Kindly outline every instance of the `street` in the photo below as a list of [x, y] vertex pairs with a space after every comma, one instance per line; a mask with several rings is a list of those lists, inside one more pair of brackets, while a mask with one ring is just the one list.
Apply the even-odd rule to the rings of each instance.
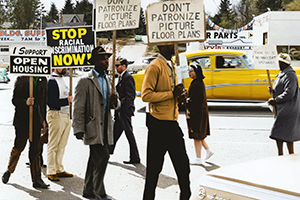
[[[209, 102], [211, 136], [208, 136], [206, 140], [210, 148], [216, 153], [202, 166], [191, 166], [190, 178], [192, 191], [197, 186], [200, 176], [207, 172], [223, 166], [277, 155], [277, 150], [275, 142], [269, 138], [269, 133], [273, 123], [273, 115], [264, 103], [259, 104], [249, 103], [237, 104], [239, 103], [223, 103]], [[6, 184], [0, 183], [0, 200], [7, 200], [22, 199], [26, 200], [37, 199], [49, 200], [68, 199], [72, 200], [83, 199], [82, 194], [82, 190], [89, 151], [88, 146], [83, 145], [83, 142], [76, 139], [71, 129], [68, 145], [67, 145], [63, 162], [66, 171], [74, 174], [74, 178], [62, 178], [60, 182], [52, 182], [47, 179], [46, 174], [46, 169], [42, 167], [42, 177], [45, 182], [50, 185], [50, 189], [46, 190], [33, 188], [30, 175], [30, 170], [25, 164], [28, 160], [28, 144], [22, 153], [15, 172], [11, 176], [10, 181]], [[133, 120], [134, 133], [138, 144], [139, 151], [141, 158], [141, 164], [133, 165], [124, 165], [123, 161], [129, 159], [129, 149], [126, 137], [122, 135], [116, 146], [115, 154], [110, 157], [105, 178], [106, 193], [119, 200], [141, 200], [143, 192], [145, 175], [146, 155], [147, 131], [145, 124], [145, 113], [142, 108], [147, 105], [138, 97], [135, 99], [136, 111]], [[11, 82], [8, 84], [0, 84], [0, 128], [1, 132], [0, 143], [1, 152], [0, 163], [0, 176], [6, 171], [10, 152], [13, 145], [14, 137], [14, 128], [12, 125], [14, 111], [14, 107], [11, 103], [13, 88], [15, 77], [11, 75]], [[167, 154], [163, 168], [161, 173], [156, 191], [156, 200], [174, 200], [179, 198], [179, 189], [175, 172]], [[181, 112], [178, 121], [184, 133], [186, 147], [189, 158], [193, 159], [194, 155], [193, 140], [189, 139], [187, 133], [187, 127], [184, 112]], [[300, 143], [295, 143], [295, 153], [300, 153]], [[43, 155], [46, 164], [47, 156], [47, 149], [45, 144]], [[73, 86], [74, 88], [80, 76], [73, 77]], [[69, 78], [67, 76], [64, 81], [69, 82]], [[287, 154], [286, 146], [283, 153]]]

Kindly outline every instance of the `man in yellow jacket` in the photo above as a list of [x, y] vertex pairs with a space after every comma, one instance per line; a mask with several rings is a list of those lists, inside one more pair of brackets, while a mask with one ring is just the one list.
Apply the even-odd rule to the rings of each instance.
[[167, 45], [163, 46], [158, 46], [160, 53], [157, 58], [146, 68], [141, 95], [143, 102], [149, 102], [149, 112], [147, 112], [146, 123], [148, 130], [147, 157], [147, 164], [146, 179], [143, 200], [154, 200], [155, 196], [155, 191], [159, 175], [162, 169], [164, 160], [164, 156], [168, 151], [178, 178], [179, 186], [181, 191], [180, 196], [180, 200], [187, 200], [191, 197], [189, 174], [190, 173], [189, 160], [187, 155], [182, 131], [177, 121], [178, 117], [178, 104], [177, 99], [184, 93], [184, 89], [182, 85], [177, 85], [177, 80], [176, 69], [171, 60], [172, 55], [174, 55], [174, 45]]

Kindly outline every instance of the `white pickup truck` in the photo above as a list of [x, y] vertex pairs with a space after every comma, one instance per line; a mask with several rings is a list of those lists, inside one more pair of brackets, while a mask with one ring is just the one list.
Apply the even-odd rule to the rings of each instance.
[[300, 200], [300, 155], [294, 155], [271, 157], [267, 158], [233, 165], [220, 168], [210, 172], [201, 177], [197, 191], [193, 191], [193, 195], [191, 200], [251, 200], [255, 199], [264, 200]]

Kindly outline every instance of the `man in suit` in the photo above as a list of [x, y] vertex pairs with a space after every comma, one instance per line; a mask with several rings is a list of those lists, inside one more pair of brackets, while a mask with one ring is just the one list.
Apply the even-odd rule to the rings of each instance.
[[127, 70], [128, 63], [127, 59], [119, 57], [116, 61], [115, 65], [116, 69], [119, 74], [119, 80], [116, 87], [117, 91], [119, 95], [119, 99], [121, 102], [121, 109], [115, 111], [114, 137], [114, 145], [110, 146], [110, 154], [113, 154], [116, 144], [122, 133], [124, 130], [130, 147], [130, 161], [123, 161], [124, 164], [136, 164], [140, 163], [140, 159], [138, 150], [135, 138], [133, 133], [132, 122], [131, 118], [134, 116], [134, 109], [135, 111], [134, 100], [136, 95], [135, 90], [135, 83], [133, 78]]
[[40, 139], [41, 130], [45, 128], [46, 112], [47, 86], [47, 81], [45, 77], [33, 77], [33, 97], [29, 97], [29, 76], [19, 76], [16, 81], [14, 88], [12, 102], [15, 107], [15, 112], [14, 117], [13, 124], [15, 128], [15, 138], [14, 145], [11, 151], [7, 171], [3, 174], [2, 178], [2, 182], [6, 184], [9, 180], [11, 173], [14, 172], [20, 156], [26, 145], [27, 141], [29, 137], [29, 107], [33, 105], [33, 126], [32, 141], [30, 141], [29, 154], [30, 168], [31, 176], [34, 188], [43, 188], [45, 189], [49, 187], [49, 185], [44, 183], [41, 177], [41, 159], [40, 154], [41, 150]]
[[119, 109], [120, 105], [117, 93], [112, 93], [111, 88], [111, 84], [106, 72], [109, 63], [108, 59], [111, 55], [111, 53], [107, 53], [101, 46], [95, 48], [92, 52], [92, 57], [88, 61], [96, 67], [89, 72], [87, 77], [81, 78], [78, 83], [75, 90], [74, 104], [73, 131], [77, 139], [82, 139], [85, 145], [89, 145], [90, 153], [85, 176], [83, 192], [83, 197], [88, 198], [94, 198], [97, 200], [111, 200], [113, 198], [106, 194], [104, 183], [104, 177], [109, 158], [109, 153], [108, 146], [113, 144], [113, 122], [111, 114], [111, 109]]

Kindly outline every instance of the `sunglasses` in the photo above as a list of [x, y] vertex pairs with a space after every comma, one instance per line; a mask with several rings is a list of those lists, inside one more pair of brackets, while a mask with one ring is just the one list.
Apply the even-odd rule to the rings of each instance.
[[122, 64], [115, 64], [115, 68], [116, 66], [117, 68]]

